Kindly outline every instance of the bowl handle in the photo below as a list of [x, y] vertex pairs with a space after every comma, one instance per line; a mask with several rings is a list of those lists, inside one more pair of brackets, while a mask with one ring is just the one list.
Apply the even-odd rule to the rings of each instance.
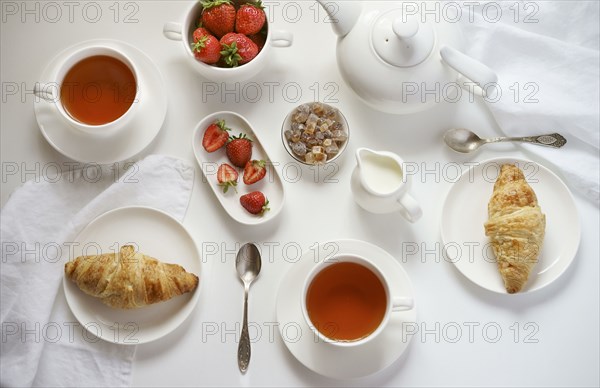
[[279, 30], [274, 30], [271, 34], [270, 42], [273, 47], [290, 47], [293, 42], [293, 35], [289, 31]]
[[180, 41], [182, 40], [182, 27], [180, 23], [171, 22], [167, 22], [166, 24], [165, 22], [163, 29], [163, 33], [165, 37], [171, 40]]
[[477, 94], [485, 95], [485, 91], [491, 86], [490, 90], [494, 90], [498, 80], [497, 74], [487, 66], [476, 60], [449, 46], [445, 46], [440, 49], [440, 54], [443, 60], [451, 67], [461, 74], [465, 78], [473, 82], [478, 85]]

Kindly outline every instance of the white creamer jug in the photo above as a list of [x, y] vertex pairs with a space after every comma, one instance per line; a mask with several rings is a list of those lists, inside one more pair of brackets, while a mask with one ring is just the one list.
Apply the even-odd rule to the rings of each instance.
[[359, 148], [356, 152], [357, 165], [352, 175], [351, 186], [355, 201], [364, 209], [370, 212], [379, 214], [399, 211], [409, 222], [416, 222], [422, 215], [422, 210], [418, 203], [408, 192], [410, 185], [409, 177], [403, 174], [403, 161], [398, 155], [385, 151], [376, 151], [366, 148]]

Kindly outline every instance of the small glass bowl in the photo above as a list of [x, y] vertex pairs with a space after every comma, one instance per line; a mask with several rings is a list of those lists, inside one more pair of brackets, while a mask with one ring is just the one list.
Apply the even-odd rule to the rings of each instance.
[[[305, 165], [325, 165], [336, 161], [344, 152], [350, 139], [349, 125], [345, 117], [339, 109], [327, 104], [319, 102], [306, 102], [308, 103], [301, 104], [294, 108], [286, 117], [282, 125], [281, 134], [283, 144], [286, 150], [293, 159]], [[345, 133], [347, 137], [344, 143], [338, 144], [339, 150], [337, 154], [329, 160], [329, 158], [323, 163], [308, 163], [305, 159], [294, 153], [285, 135], [286, 130], [291, 130], [292, 124], [292, 116], [299, 107], [303, 105], [309, 105], [309, 107], [317, 103], [322, 104], [327, 109], [334, 109], [337, 113], [335, 120], [340, 122], [342, 125], [342, 129]], [[307, 151], [311, 147], [307, 145]]]

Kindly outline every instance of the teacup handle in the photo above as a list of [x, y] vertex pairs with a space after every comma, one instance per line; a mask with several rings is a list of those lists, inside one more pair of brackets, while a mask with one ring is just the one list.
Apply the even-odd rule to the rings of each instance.
[[182, 40], [182, 25], [179, 23], [171, 22], [167, 22], [166, 24], [165, 22], [163, 29], [163, 33], [165, 37], [171, 40], [180, 41]]
[[58, 98], [53, 91], [57, 90], [53, 87], [51, 87], [52, 83], [35, 83], [33, 90], [33, 94], [38, 97], [43, 99], [49, 102], [55, 102]]
[[281, 30], [276, 30], [271, 32], [271, 37], [270, 42], [273, 47], [290, 47], [293, 42], [293, 35], [289, 31]]
[[416, 200], [409, 194], [405, 194], [396, 201], [400, 204], [400, 211], [403, 217], [413, 224], [415, 222], [422, 217], [422, 210], [420, 206]]
[[409, 297], [398, 297], [392, 299], [392, 307], [391, 311], [393, 312], [406, 311], [410, 310], [414, 308], [414, 302], [413, 298]]

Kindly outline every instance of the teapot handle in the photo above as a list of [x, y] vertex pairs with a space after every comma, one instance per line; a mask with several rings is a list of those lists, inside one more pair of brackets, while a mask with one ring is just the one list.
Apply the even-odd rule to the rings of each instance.
[[450, 66], [466, 78], [475, 83], [481, 90], [481, 94], [485, 96], [485, 92], [489, 90], [494, 90], [498, 80], [497, 74], [487, 66], [476, 60], [449, 46], [443, 46], [440, 50], [440, 54], [443, 60]]

